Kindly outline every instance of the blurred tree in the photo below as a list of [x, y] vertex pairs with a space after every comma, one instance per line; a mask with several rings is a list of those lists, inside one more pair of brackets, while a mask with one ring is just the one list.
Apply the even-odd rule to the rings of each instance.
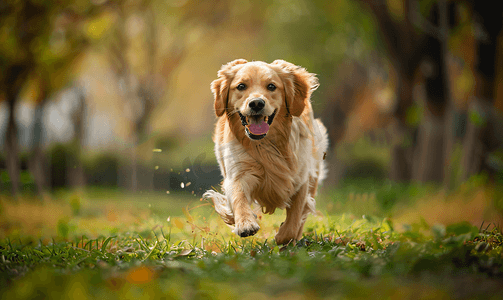
[[43, 179], [44, 175], [42, 157], [40, 148], [42, 135], [42, 116], [43, 106], [47, 100], [54, 92], [58, 91], [72, 79], [75, 70], [88, 45], [87, 39], [84, 30], [87, 20], [100, 11], [107, 3], [103, 1], [97, 4], [84, 2], [59, 1], [57, 6], [51, 1], [14, 1], [8, 0], [0, 2], [0, 69], [0, 89], [9, 105], [9, 119], [6, 137], [7, 166], [12, 185], [12, 194], [16, 195], [19, 189], [19, 160], [17, 134], [15, 114], [16, 105], [23, 89], [30, 85], [34, 93], [30, 96], [36, 103], [34, 129], [33, 152], [31, 165], [39, 193], [42, 191], [44, 184]]
[[[354, 1], [317, 1], [272, 1], [265, 14], [266, 35], [268, 39], [267, 54], [270, 60], [281, 58], [302, 66], [309, 71], [319, 74], [320, 87], [313, 96], [313, 108], [316, 113], [320, 113], [324, 123], [328, 129], [331, 149], [335, 149], [345, 133], [348, 117], [354, 108], [361, 104], [362, 93], [373, 78], [369, 77], [368, 67], [381, 64], [377, 59], [375, 48], [379, 48], [377, 36], [377, 31], [372, 21], [372, 14], [363, 9], [361, 4]], [[331, 184], [337, 183], [343, 174], [345, 169], [344, 163], [333, 154], [328, 156], [330, 168], [327, 180]]]
[[412, 168], [411, 180], [419, 182], [442, 182], [447, 174], [449, 169], [447, 164], [453, 145], [452, 122], [448, 123], [448, 116], [452, 107], [448, 79], [449, 77], [447, 63], [449, 53], [448, 49], [449, 31], [449, 16], [453, 14], [453, 5], [448, 6], [447, 1], [441, 0], [428, 7], [422, 9], [416, 2], [410, 2], [411, 18], [415, 27], [419, 29], [424, 36], [423, 44], [419, 45], [423, 50], [420, 62], [423, 66], [422, 75], [424, 82], [426, 93], [424, 101], [424, 112], [417, 129]]
[[43, 124], [43, 112], [47, 97], [47, 92], [48, 84], [42, 81], [47, 77], [43, 76], [39, 76], [40, 84], [36, 87], [38, 90], [34, 99], [36, 104], [33, 119], [34, 119], [33, 126], [31, 151], [32, 151], [29, 163], [29, 167], [30, 171], [33, 175], [37, 192], [40, 197], [48, 185], [47, 175], [48, 173], [45, 167], [45, 163], [42, 148]]
[[72, 148], [75, 149], [75, 155], [76, 161], [70, 162], [69, 175], [69, 182], [72, 187], [81, 188], [85, 187], [85, 180], [83, 162], [84, 137], [85, 135], [85, 121], [87, 108], [86, 97], [86, 91], [81, 84], [77, 84], [72, 88], [76, 96], [76, 104], [72, 115], [72, 119], [74, 127], [74, 137], [72, 143]]
[[[276, 58], [279, 52], [284, 57], [320, 74], [321, 86], [313, 109], [323, 108], [324, 121], [328, 126], [333, 147], [345, 132], [346, 117], [357, 107], [362, 88], [376, 79], [367, 70], [374, 65], [382, 65], [371, 52], [383, 45], [396, 75], [395, 90], [397, 98], [394, 114], [394, 124], [390, 173], [391, 178], [398, 181], [443, 182], [448, 187], [453, 181], [452, 152], [463, 131], [463, 113], [453, 103], [453, 92], [458, 97], [461, 89], [469, 89], [469, 79], [464, 86], [451, 84], [452, 76], [449, 72], [449, 60], [453, 58], [449, 46], [453, 31], [459, 31], [459, 6], [466, 2], [445, 0], [435, 1], [394, 0], [368, 1], [363, 0], [358, 3], [347, 1], [272, 1], [265, 16], [275, 16], [267, 19], [266, 24], [271, 46], [270, 53]], [[481, 137], [490, 133], [491, 137], [482, 142], [465, 141], [463, 161], [481, 165], [485, 156], [474, 159], [474, 153], [487, 152], [481, 148], [489, 142], [499, 140], [494, 133], [495, 125], [489, 125], [487, 131], [484, 126], [470, 124], [468, 136]], [[481, 13], [479, 17], [486, 22], [492, 22], [489, 30], [494, 33], [485, 34], [491, 41], [495, 40], [501, 21], [501, 12], [495, 8], [490, 15]], [[484, 109], [478, 104], [478, 113], [470, 113], [470, 119], [484, 120], [486, 115], [492, 115], [493, 106], [489, 105]], [[491, 53], [487, 51], [478, 51], [482, 65], [495, 65], [494, 48]], [[414, 95], [421, 82], [425, 92], [424, 99], [417, 100]], [[483, 63], [491, 57], [492, 63]], [[330, 165], [341, 166], [338, 161]], [[327, 77], [332, 82], [324, 84]], [[482, 130], [487, 134], [476, 134]]]
[[46, 30], [45, 26], [39, 25], [48, 23], [48, 9], [42, 3], [28, 1], [24, 2], [12, 1], [3, 1], [0, 5], [0, 26], [1, 30], [0, 51], [0, 64], [2, 71], [0, 77], [0, 87], [8, 104], [9, 110], [9, 115], [5, 146], [7, 154], [6, 158], [8, 171], [11, 182], [12, 192], [14, 196], [18, 193], [19, 187], [19, 175], [20, 171], [19, 156], [19, 148], [17, 136], [17, 127], [15, 113], [17, 101], [22, 89], [24, 86], [35, 61], [35, 55], [34, 51], [37, 47], [38, 38]]
[[465, 180], [483, 170], [488, 168], [488, 154], [492, 151], [503, 148], [503, 124], [502, 111], [497, 110], [495, 106], [496, 94], [498, 87], [497, 79], [502, 75], [501, 63], [498, 68], [498, 55], [501, 62], [502, 51], [501, 39], [503, 20], [503, 7], [484, 1], [467, 1], [473, 12], [474, 25], [477, 40], [476, 63], [476, 70], [477, 74], [475, 96], [469, 107], [466, 134], [463, 142], [461, 179]]
[[[492, 103], [494, 99], [497, 38], [501, 30], [503, 10], [491, 4], [474, 1], [455, 2], [446, 0], [434, 1], [389, 0], [387, 1], [365, 1], [375, 16], [389, 56], [398, 74], [397, 94], [399, 98], [395, 116], [397, 120], [396, 130], [402, 137], [392, 147], [391, 178], [395, 180], [413, 180], [421, 182], [431, 181], [442, 182], [449, 188], [452, 184], [452, 153], [455, 142], [457, 129], [463, 126], [452, 102], [451, 96], [447, 61], [450, 55], [448, 45], [450, 36], [449, 27], [455, 26], [459, 6], [469, 2], [473, 12], [472, 23], [479, 31], [479, 41], [476, 52], [477, 58], [476, 68], [479, 78], [476, 83], [475, 99], [471, 105], [467, 133], [463, 141], [462, 170], [462, 180], [483, 170], [489, 152], [503, 145], [496, 131], [500, 128]], [[424, 78], [426, 93], [423, 114], [417, 127], [411, 121], [417, 113], [412, 97], [414, 77], [421, 63], [425, 63], [422, 74]], [[465, 88], [460, 86], [452, 86], [456, 89]]]
[[[139, 177], [139, 171], [138, 152], [141, 145], [150, 142], [151, 132], [149, 124], [153, 111], [162, 95], [168, 89], [167, 84], [173, 72], [181, 63], [194, 39], [208, 33], [228, 18], [231, 1], [204, 2], [188, 1], [181, 3], [169, 3], [162, 1], [141, 0], [117, 2], [113, 9], [117, 17], [112, 30], [113, 34], [109, 34], [105, 42], [110, 65], [115, 75], [121, 91], [124, 102], [125, 113], [130, 122], [130, 174], [123, 174], [123, 178], [130, 178], [128, 188], [136, 191], [139, 187], [153, 189], [153, 170], [144, 170]], [[167, 37], [168, 41], [161, 41], [160, 29], [168, 25], [169, 33], [162, 37]]]
[[[343, 80], [342, 76], [338, 76], [342, 65], [351, 65], [357, 60], [362, 67], [367, 67], [375, 62], [374, 49], [379, 47], [376, 29], [372, 21], [372, 15], [362, 8], [361, 4], [354, 1], [327, 1], [317, 0], [315, 1], [271, 1], [265, 14], [269, 48], [268, 55], [270, 60], [282, 58], [304, 67], [310, 71], [321, 74], [319, 91], [315, 94], [321, 99], [316, 99], [314, 110], [321, 109], [329, 99], [339, 88], [336, 78]], [[362, 83], [357, 81], [361, 78], [359, 74], [355, 74], [355, 85]], [[348, 71], [347, 75], [352, 76]]]
[[[442, 117], [446, 100], [448, 98], [444, 83], [445, 82], [444, 57], [442, 51], [442, 36], [438, 34], [439, 30], [431, 23], [431, 2], [424, 4], [421, 8], [412, 0], [402, 0], [374, 1], [370, 0], [365, 2], [374, 14], [389, 58], [397, 74], [396, 93], [398, 98], [397, 105], [394, 115], [396, 120], [394, 131], [396, 136], [392, 146], [392, 159], [390, 169], [390, 178], [397, 181], [412, 180], [423, 181], [438, 180], [443, 172], [442, 168], [443, 164], [442, 155], [437, 155], [442, 152]], [[430, 71], [426, 76], [426, 115], [419, 127], [418, 141], [414, 141], [414, 128], [411, 123], [411, 117], [413, 102], [414, 77], [420, 64], [424, 59], [428, 60]], [[439, 18], [438, 14], [434, 17], [438, 27]], [[413, 145], [419, 145], [415, 150]]]
[[[337, 89], [330, 93], [326, 102], [325, 108], [321, 115], [327, 128], [330, 141], [331, 148], [336, 150], [336, 147], [344, 138], [347, 128], [348, 118], [357, 105], [360, 105], [361, 94], [365, 87], [369, 82], [368, 69], [357, 61], [349, 60], [341, 64], [334, 80]], [[346, 167], [345, 162], [337, 157], [337, 155], [331, 155], [329, 158], [330, 171], [327, 180], [330, 184], [338, 184], [345, 173]]]
[[[108, 48], [107, 52], [112, 69], [116, 75], [123, 97], [126, 115], [131, 122], [130, 129], [130, 145], [131, 149], [130, 164], [130, 181], [129, 188], [135, 192], [138, 188], [138, 181], [141, 180], [147, 188], [151, 188], [153, 173], [146, 176], [138, 177], [138, 145], [145, 142], [148, 138], [150, 133], [149, 123], [151, 115], [163, 90], [164, 86], [159, 77], [159, 57], [157, 53], [159, 41], [156, 18], [152, 1], [135, 1], [127, 2], [123, 1], [115, 7], [117, 18], [113, 28], [113, 35], [109, 36], [107, 43]], [[176, 66], [184, 55], [178, 48], [182, 45], [176, 44], [174, 49], [170, 53], [169, 59], [172, 66]]]

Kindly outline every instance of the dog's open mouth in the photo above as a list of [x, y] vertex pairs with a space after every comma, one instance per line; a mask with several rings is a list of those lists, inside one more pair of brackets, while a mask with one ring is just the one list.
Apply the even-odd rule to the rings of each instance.
[[260, 140], [266, 136], [272, 123], [276, 113], [275, 110], [270, 116], [258, 115], [254, 115], [244, 116], [239, 112], [242, 124], [245, 128], [245, 131], [248, 137], [253, 140]]

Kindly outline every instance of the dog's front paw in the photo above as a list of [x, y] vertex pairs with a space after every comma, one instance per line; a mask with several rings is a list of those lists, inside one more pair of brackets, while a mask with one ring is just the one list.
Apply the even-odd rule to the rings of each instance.
[[235, 227], [233, 231], [235, 233], [241, 237], [245, 237], [252, 236], [256, 234], [260, 228], [260, 227], [257, 222], [253, 219], [244, 219], [240, 220], [235, 223]]

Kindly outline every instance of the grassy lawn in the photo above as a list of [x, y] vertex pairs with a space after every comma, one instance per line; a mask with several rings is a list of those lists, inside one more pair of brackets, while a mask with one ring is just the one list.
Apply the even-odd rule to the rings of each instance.
[[0, 294], [2, 299], [89, 299], [270, 299], [354, 298], [369, 299], [500, 299], [503, 295], [503, 239], [493, 203], [498, 190], [488, 184], [473, 181], [448, 194], [434, 187], [402, 186], [385, 183], [349, 183], [336, 190], [325, 190], [319, 197], [317, 214], [309, 217], [305, 229], [305, 237], [297, 243], [279, 247], [274, 243], [274, 236], [284, 218], [284, 212], [260, 216], [261, 229], [256, 236], [242, 239], [234, 235], [214, 212], [211, 204], [190, 194], [142, 193], [131, 194], [115, 190], [93, 189], [82, 191], [62, 191], [46, 197], [43, 202], [27, 197], [14, 201], [7, 196], [0, 196]]

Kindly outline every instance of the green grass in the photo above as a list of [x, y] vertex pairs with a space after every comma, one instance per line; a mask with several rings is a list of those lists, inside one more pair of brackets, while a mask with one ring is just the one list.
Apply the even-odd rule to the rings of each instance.
[[[376, 185], [374, 191], [357, 186], [341, 188], [337, 195], [331, 192], [320, 195], [319, 214], [308, 217], [303, 240], [280, 248], [274, 242], [274, 235], [284, 217], [284, 212], [259, 217], [261, 229], [255, 237], [240, 238], [232, 234], [215, 213], [209, 203], [188, 195], [168, 195], [160, 193], [138, 193], [132, 195], [114, 190], [90, 190], [83, 192], [60, 191], [42, 204], [26, 199], [14, 205], [10, 199], [0, 199], [0, 226], [2, 234], [0, 241], [0, 295], [5, 299], [45, 299], [49, 298], [96, 299], [265, 299], [273, 298], [296, 299], [318, 298], [451, 299], [500, 299], [503, 291], [503, 237], [497, 224], [484, 222], [476, 225], [461, 220], [447, 225], [429, 223], [422, 216], [409, 223], [398, 223], [399, 217], [392, 207], [383, 209], [379, 203], [389, 195], [381, 191], [388, 187]], [[396, 194], [396, 201], [412, 204], [430, 199], [432, 189], [426, 188], [413, 194], [405, 187]], [[374, 196], [375, 212], [362, 216], [359, 212], [366, 210], [353, 203], [353, 212], [348, 203], [359, 201], [365, 207], [362, 195], [364, 191]], [[485, 186], [463, 187], [452, 196], [470, 198]], [[25, 216], [35, 208], [39, 212], [26, 218], [15, 218], [14, 213]], [[339, 204], [346, 210], [332, 208], [330, 213], [326, 206], [331, 200], [334, 208]], [[436, 190], [435, 202], [442, 193]]]

